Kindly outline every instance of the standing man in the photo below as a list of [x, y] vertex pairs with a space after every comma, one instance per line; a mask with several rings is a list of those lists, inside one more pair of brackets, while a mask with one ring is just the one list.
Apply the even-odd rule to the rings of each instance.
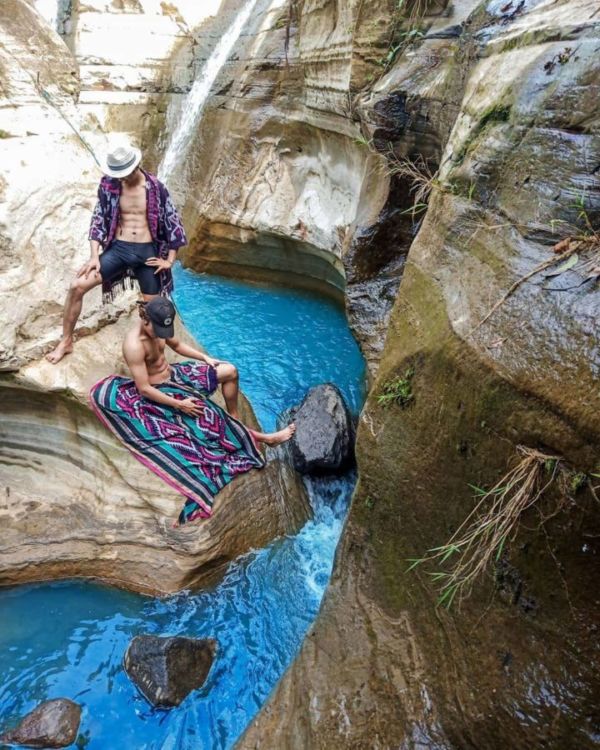
[[149, 300], [158, 295], [168, 295], [173, 287], [171, 269], [176, 257], [177, 250], [187, 242], [182, 223], [166, 187], [153, 175], [140, 168], [141, 151], [131, 146], [121, 146], [107, 155], [104, 175], [99, 186], [97, 203], [92, 217], [89, 235], [91, 254], [90, 260], [80, 269], [70, 286], [64, 310], [62, 339], [53, 351], [46, 356], [54, 365], [73, 350], [73, 333], [82, 308], [83, 297], [90, 290], [102, 283], [103, 301], [111, 300], [118, 289], [123, 290], [136, 279], [145, 300]]

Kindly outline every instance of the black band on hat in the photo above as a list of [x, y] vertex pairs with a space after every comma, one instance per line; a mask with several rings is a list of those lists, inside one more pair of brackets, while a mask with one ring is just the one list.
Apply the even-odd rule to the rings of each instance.
[[112, 171], [122, 171], [129, 168], [134, 164], [137, 158], [136, 153], [126, 164], [117, 166], [112, 165], [107, 159], [107, 164]]

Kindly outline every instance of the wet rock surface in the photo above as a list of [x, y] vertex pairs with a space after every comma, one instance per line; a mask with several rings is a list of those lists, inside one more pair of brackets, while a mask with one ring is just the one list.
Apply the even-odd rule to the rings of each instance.
[[24, 717], [16, 728], [5, 733], [0, 736], [0, 743], [36, 748], [62, 748], [70, 745], [77, 739], [81, 715], [81, 709], [79, 705], [68, 699], [61, 698], [44, 702]]
[[205, 682], [213, 662], [218, 643], [212, 639], [197, 639], [181, 637], [161, 637], [149, 635], [141, 635], [135, 637], [130, 644], [124, 658], [124, 664], [127, 674], [153, 706], [163, 708], [171, 708], [180, 704], [190, 692], [200, 688]]
[[[572, 470], [590, 477], [600, 453], [599, 356], [592, 321], [597, 320], [600, 292], [596, 283], [576, 287], [595, 257], [588, 250], [559, 278], [534, 274], [514, 290], [483, 325], [478, 324], [517, 281], [543, 263], [553, 260], [553, 245], [566, 234], [589, 235], [574, 207], [582, 202], [592, 227], [598, 228], [600, 143], [597, 3], [580, 0], [554, 3], [457, 3], [391, 68], [363, 103], [374, 138], [395, 140], [398, 154], [433, 156], [440, 166], [425, 215], [410, 247], [377, 375], [359, 423], [357, 445], [359, 481], [320, 614], [296, 661], [237, 746], [246, 750], [262, 747], [415, 747], [464, 749], [597, 748], [598, 729], [599, 648], [592, 624], [600, 618], [599, 601], [589, 595], [590, 581], [600, 581], [597, 503], [588, 484], [580, 491], [555, 487], [560, 511], [554, 514], [552, 502], [528, 509], [497, 570], [491, 568], [460, 607], [436, 608], [439, 590], [424, 572], [407, 571], [407, 562], [446, 542], [474, 508], [473, 486], [491, 488], [513, 463], [517, 444], [558, 454]], [[380, 403], [377, 398], [413, 367], [411, 407]], [[370, 106], [395, 93], [392, 107]]]
[[343, 473], [354, 460], [354, 430], [350, 413], [341, 393], [337, 387], [331, 384], [323, 384], [311, 389], [302, 402], [291, 410], [290, 418], [296, 423], [296, 432], [289, 444], [294, 466], [299, 473], [314, 475]]

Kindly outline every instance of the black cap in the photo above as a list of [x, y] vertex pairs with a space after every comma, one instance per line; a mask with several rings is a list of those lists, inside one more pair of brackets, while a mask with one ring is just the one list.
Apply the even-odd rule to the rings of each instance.
[[147, 315], [151, 322], [155, 333], [158, 337], [164, 339], [174, 337], [174, 323], [176, 312], [174, 305], [167, 297], [156, 297], [146, 303], [145, 308]]

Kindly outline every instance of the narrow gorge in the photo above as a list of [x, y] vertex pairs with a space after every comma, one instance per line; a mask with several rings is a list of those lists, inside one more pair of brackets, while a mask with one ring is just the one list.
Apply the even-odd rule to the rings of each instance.
[[[2, 726], [45, 700], [77, 686], [84, 708], [78, 746], [92, 750], [218, 748], [256, 749], [583, 750], [600, 746], [598, 623], [600, 449], [598, 316], [600, 296], [600, 10], [598, 0], [291, 0], [4, 0], [0, 6], [0, 464], [3, 532], [0, 551], [6, 687], [0, 696]], [[103, 305], [97, 289], [86, 298], [75, 351], [54, 367], [44, 357], [60, 338], [62, 304], [72, 276], [88, 257], [87, 232], [105, 151], [116, 136], [141, 147], [144, 167], [164, 180], [181, 211], [189, 242], [178, 254], [174, 294], [182, 336], [239, 365], [244, 393], [243, 420], [272, 430], [313, 385], [336, 383], [356, 418], [356, 469], [341, 478], [301, 480], [283, 451], [269, 452], [266, 470], [243, 475], [221, 493], [211, 519], [173, 530], [182, 498], [135, 461], [96, 420], [86, 400], [91, 385], [111, 373], [127, 374], [120, 343], [136, 316], [134, 291]], [[127, 683], [120, 665], [127, 638], [144, 631], [218, 638], [217, 657], [206, 687], [168, 715], [150, 711]], [[31, 625], [31, 651], [18, 639], [46, 608], [49, 633]]]

